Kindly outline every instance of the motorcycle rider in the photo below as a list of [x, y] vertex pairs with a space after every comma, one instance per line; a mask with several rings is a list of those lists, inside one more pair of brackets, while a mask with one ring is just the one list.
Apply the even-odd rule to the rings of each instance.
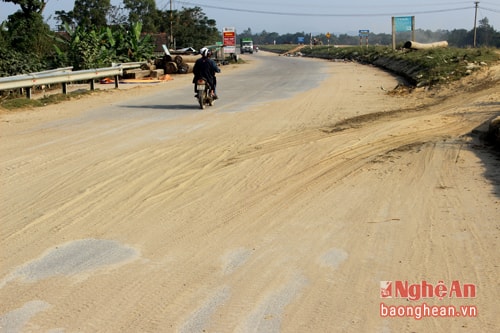
[[205, 78], [212, 90], [211, 91], [214, 99], [218, 98], [216, 94], [216, 80], [215, 73], [220, 73], [221, 71], [213, 59], [210, 58], [212, 54], [211, 50], [205, 47], [199, 50], [202, 57], [196, 61], [193, 70], [194, 77], [193, 79], [195, 94], [196, 92], [196, 81], [201, 78]]

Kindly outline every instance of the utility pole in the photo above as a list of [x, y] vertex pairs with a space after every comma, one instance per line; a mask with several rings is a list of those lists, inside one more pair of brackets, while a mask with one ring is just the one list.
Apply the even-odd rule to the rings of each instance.
[[473, 47], [476, 48], [477, 42], [477, 28], [476, 24], [477, 20], [477, 14], [479, 1], [475, 1], [475, 11], [474, 28], [474, 32]]
[[172, 0], [170, 0], [170, 38], [169, 43], [170, 41], [170, 47], [173, 48], [173, 17], [172, 4]]

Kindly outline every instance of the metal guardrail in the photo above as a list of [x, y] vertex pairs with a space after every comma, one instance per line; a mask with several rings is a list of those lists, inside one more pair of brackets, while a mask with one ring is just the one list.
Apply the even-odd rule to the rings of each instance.
[[[15, 75], [15, 77], [19, 77], [37, 74], [42, 74], [60, 72], [71, 72], [73, 68], [73, 66], [69, 66], [71, 67], [67, 67], [54, 69], [38, 72], [23, 74]], [[1, 77], [0, 79], [1, 81]]]
[[91, 90], [95, 90], [94, 81], [96, 79], [107, 77], [115, 77], [115, 88], [118, 88], [118, 77], [123, 75], [123, 70], [140, 67], [145, 62], [138, 62], [136, 63], [131, 63], [113, 64], [113, 67], [74, 71], [67, 71], [73, 67], [71, 67], [41, 72], [8, 77], [4, 77], [0, 78], [0, 90], [10, 90], [24, 88], [26, 89], [27, 98], [31, 98], [31, 91], [33, 87], [38, 86], [58, 83], [62, 83], [63, 87], [63, 93], [67, 95], [67, 84], [76, 81], [84, 81], [89, 80]]
[[146, 64], [146, 62], [129, 62], [127, 63], [112, 63], [112, 67], [119, 67], [123, 69], [129, 69], [138, 68], [142, 66], [144, 64]]

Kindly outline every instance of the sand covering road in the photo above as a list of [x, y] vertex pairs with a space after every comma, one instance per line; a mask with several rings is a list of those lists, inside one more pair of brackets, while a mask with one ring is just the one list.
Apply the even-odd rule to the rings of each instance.
[[[290, 99], [256, 107], [250, 111], [234, 113], [205, 112], [153, 123], [131, 124], [111, 119], [104, 125], [85, 123], [68, 128], [50, 125], [84, 113], [93, 106], [157, 91], [167, 86], [107, 92], [34, 111], [3, 113], [0, 120], [1, 224], [0, 326], [4, 331], [103, 332], [493, 332], [499, 330], [498, 308], [500, 185], [499, 160], [468, 134], [500, 111], [499, 68], [478, 75], [484, 83], [480, 89], [473, 89], [472, 79], [441, 93], [420, 92], [391, 96], [385, 91], [397, 85], [395, 78], [374, 68], [351, 63], [330, 63], [330, 75], [321, 86]], [[391, 305], [415, 305], [424, 302], [402, 299], [382, 300], [378, 291], [382, 280], [473, 283], [477, 286], [476, 299], [425, 299], [426, 304], [475, 305], [479, 313], [477, 318], [381, 318], [379, 311], [381, 301]], [[176, 76], [168, 85], [190, 87], [190, 78]], [[232, 69], [224, 71], [219, 80], [230, 79]], [[257, 62], [236, 70], [250, 70]]]

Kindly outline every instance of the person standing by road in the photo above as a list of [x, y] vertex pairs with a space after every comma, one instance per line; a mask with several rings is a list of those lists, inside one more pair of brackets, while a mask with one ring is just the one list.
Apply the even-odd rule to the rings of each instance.
[[201, 78], [205, 78], [210, 86], [212, 90], [211, 91], [214, 99], [218, 99], [216, 92], [216, 78], [215, 73], [220, 73], [221, 71], [213, 59], [211, 59], [212, 51], [207, 48], [203, 47], [200, 51], [202, 57], [196, 61], [193, 70], [194, 77], [193, 79], [195, 94], [196, 92], [196, 81]]

